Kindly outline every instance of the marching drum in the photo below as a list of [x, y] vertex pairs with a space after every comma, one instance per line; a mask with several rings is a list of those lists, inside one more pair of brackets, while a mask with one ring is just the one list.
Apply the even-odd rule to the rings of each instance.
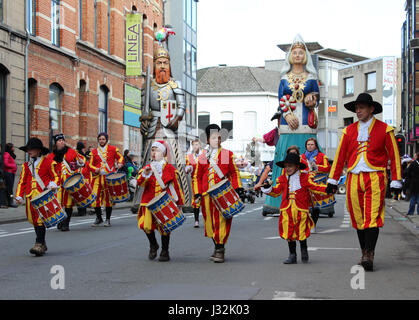
[[[323, 195], [312, 193], [313, 205], [313, 207], [316, 208], [322, 209], [327, 208], [333, 206], [336, 202], [334, 195]], [[313, 181], [318, 184], [326, 184], [328, 176], [328, 174], [316, 174], [318, 175], [314, 176]]]
[[148, 203], [147, 207], [155, 218], [157, 222], [165, 233], [169, 233], [179, 227], [186, 220], [182, 212], [178, 207], [175, 202], [167, 192], [163, 192], [154, 198]]
[[239, 196], [236, 192], [232, 187], [230, 181], [226, 179], [218, 183], [209, 189], [207, 192], [213, 200], [218, 209], [220, 210], [225, 219], [231, 218], [235, 215], [243, 210], [244, 205]]
[[31, 205], [38, 213], [40, 217], [46, 228], [52, 227], [63, 221], [67, 216], [65, 212], [62, 208], [53, 191], [51, 190], [46, 190], [36, 196], [30, 201]]
[[85, 208], [92, 204], [96, 199], [97, 195], [93, 191], [91, 186], [88, 181], [84, 179], [82, 174], [76, 173], [67, 178], [63, 185], [63, 188], [70, 193], [71, 196], [75, 201], [80, 208]]
[[108, 190], [110, 194], [111, 199], [113, 203], [120, 203], [129, 200], [130, 196], [128, 188], [127, 177], [125, 173], [122, 173], [114, 172], [107, 175], [106, 176], [106, 181]]

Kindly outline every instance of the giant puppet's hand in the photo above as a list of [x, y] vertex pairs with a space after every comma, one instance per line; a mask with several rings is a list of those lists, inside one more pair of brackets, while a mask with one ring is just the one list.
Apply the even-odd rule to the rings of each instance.
[[153, 119], [152, 115], [141, 115], [139, 119], [141, 124], [140, 129], [140, 131], [143, 136], [146, 135], [147, 135], [151, 120]]
[[285, 118], [286, 121], [291, 130], [297, 130], [299, 126], [299, 121], [297, 117], [292, 113], [290, 113], [286, 115]]
[[169, 129], [175, 132], [176, 131], [178, 130], [179, 123], [182, 119], [184, 117], [177, 115], [174, 119], [169, 122], [167, 126], [167, 129]]
[[310, 93], [306, 95], [304, 99], [304, 104], [309, 108], [314, 108], [316, 106], [317, 102], [317, 95], [314, 93]]

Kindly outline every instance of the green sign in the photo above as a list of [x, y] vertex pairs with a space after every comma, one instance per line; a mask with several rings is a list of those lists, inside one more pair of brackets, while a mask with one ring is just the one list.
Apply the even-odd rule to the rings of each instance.
[[137, 13], [135, 14], [127, 14], [126, 21], [126, 76], [138, 76], [142, 74], [142, 56], [141, 52], [142, 50], [141, 46], [142, 34], [142, 15]]
[[136, 108], [141, 109], [141, 90], [128, 84], [125, 84], [125, 97], [124, 101], [125, 105], [127, 105]]

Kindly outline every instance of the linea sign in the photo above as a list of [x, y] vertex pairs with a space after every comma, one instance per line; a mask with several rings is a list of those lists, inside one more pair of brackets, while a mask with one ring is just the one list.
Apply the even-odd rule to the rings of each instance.
[[126, 21], [126, 76], [138, 76], [142, 74], [142, 57], [141, 53], [142, 27], [142, 15], [137, 13], [135, 14], [127, 14]]

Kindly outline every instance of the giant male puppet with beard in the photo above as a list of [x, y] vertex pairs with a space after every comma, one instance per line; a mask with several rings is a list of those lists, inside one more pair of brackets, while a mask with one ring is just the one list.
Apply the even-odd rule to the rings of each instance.
[[[167, 157], [172, 165], [174, 165], [180, 176], [181, 184], [185, 194], [185, 201], [189, 203], [190, 199], [189, 193], [190, 187], [184, 172], [185, 160], [179, 147], [178, 136], [178, 131], [179, 123], [183, 118], [186, 108], [184, 91], [181, 86], [181, 82], [172, 78], [171, 72], [169, 52], [161, 46], [157, 50], [154, 57], [154, 76], [151, 80], [149, 86], [145, 85], [142, 91], [142, 97], [143, 113], [140, 118], [141, 125], [140, 130], [143, 137], [142, 167], [151, 162], [151, 147], [154, 141], [158, 140], [162, 140], [166, 141], [168, 146]], [[140, 197], [137, 192], [133, 203], [135, 207]], [[148, 100], [146, 96], [148, 93]]]

